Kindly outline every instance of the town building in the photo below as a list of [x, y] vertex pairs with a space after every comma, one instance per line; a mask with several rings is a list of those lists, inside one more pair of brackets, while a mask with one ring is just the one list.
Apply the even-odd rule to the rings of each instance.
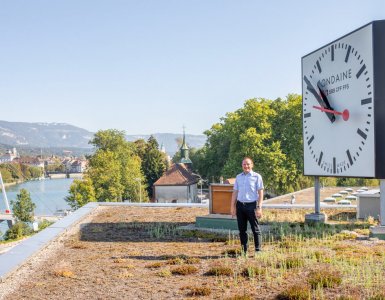
[[197, 192], [198, 190], [197, 186], [200, 176], [192, 172], [192, 163], [189, 157], [189, 149], [186, 142], [185, 133], [183, 133], [183, 141], [180, 149], [181, 155], [180, 163], [173, 163], [170, 167], [153, 185], [154, 193], [153, 199], [155, 202], [166, 203], [191, 203], [198, 202]]
[[16, 158], [19, 157], [15, 147], [11, 150], [7, 150], [7, 152], [1, 156], [0, 157], [0, 163], [4, 163], [11, 162]]

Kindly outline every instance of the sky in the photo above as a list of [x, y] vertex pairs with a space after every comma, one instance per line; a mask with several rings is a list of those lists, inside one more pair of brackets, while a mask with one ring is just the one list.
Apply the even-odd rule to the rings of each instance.
[[342, 36], [374, 20], [385, 19], [385, 0], [325, 0], [321, 1], [301, 0], [272, 0], [268, 1], [254, 0], [71, 0], [0, 0], [0, 120], [16, 122], [54, 122], [71, 124], [94, 132], [103, 129], [123, 129], [127, 134], [180, 133], [184, 125], [188, 134], [201, 134], [230, 112], [240, 109], [247, 99], [257, 98], [275, 99], [293, 93], [301, 94], [301, 57]]

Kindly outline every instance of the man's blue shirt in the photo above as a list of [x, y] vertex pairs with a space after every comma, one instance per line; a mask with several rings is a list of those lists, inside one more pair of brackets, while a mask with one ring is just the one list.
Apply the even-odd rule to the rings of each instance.
[[243, 172], [236, 176], [236, 180], [234, 186], [234, 190], [237, 190], [238, 192], [237, 200], [243, 202], [253, 202], [258, 201], [259, 198], [258, 191], [264, 188], [262, 179], [261, 175], [252, 171], [246, 174]]

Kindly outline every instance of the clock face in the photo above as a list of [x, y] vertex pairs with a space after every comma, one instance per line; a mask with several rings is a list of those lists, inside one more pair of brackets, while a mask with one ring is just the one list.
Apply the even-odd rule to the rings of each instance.
[[374, 124], [372, 30], [372, 26], [367, 26], [328, 45], [302, 58], [303, 94], [303, 127], [304, 149], [304, 175], [333, 176], [374, 177], [374, 160]]

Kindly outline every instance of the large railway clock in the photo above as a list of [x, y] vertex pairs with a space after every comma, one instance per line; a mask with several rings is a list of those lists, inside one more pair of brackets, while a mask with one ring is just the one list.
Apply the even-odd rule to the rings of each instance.
[[304, 153], [304, 175], [381, 178], [385, 178], [385, 21], [374, 21], [319, 49], [307, 55], [302, 58], [303, 131]]

